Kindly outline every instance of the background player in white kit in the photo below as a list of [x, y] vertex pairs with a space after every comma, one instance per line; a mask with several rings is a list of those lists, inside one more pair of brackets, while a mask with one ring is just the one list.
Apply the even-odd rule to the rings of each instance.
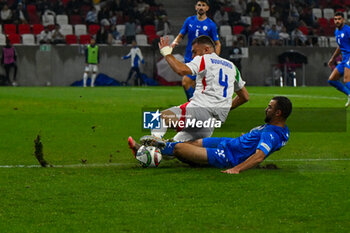
[[[161, 53], [165, 58], [168, 63], [173, 70], [180, 75], [197, 75], [196, 84], [196, 88], [193, 96], [190, 101], [180, 106], [168, 109], [161, 112], [161, 118], [168, 122], [170, 121], [175, 122], [186, 120], [186, 116], [192, 119], [203, 120], [214, 118], [224, 123], [228, 115], [229, 111], [239, 106], [248, 101], [249, 97], [247, 90], [244, 86], [245, 82], [242, 79], [238, 70], [233, 63], [218, 56], [215, 52], [215, 44], [210, 37], [203, 35], [193, 40], [192, 45], [193, 60], [191, 62], [184, 64], [171, 55], [172, 49], [169, 45], [169, 39], [163, 37], [160, 41], [159, 46]], [[214, 128], [209, 129], [205, 128], [200, 129], [187, 128], [179, 129], [178, 127], [178, 132], [173, 139], [176, 141], [188, 141], [212, 136]], [[145, 136], [141, 139], [141, 143], [147, 143], [153, 139], [153, 137], [162, 138], [166, 132], [167, 128], [162, 125], [160, 129], [151, 130], [152, 136]], [[234, 91], [238, 95], [232, 100]]]

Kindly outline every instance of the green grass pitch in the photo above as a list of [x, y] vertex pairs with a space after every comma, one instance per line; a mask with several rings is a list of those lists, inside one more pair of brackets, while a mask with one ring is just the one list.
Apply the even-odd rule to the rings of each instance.
[[[99, 88], [4, 88], [0, 92], [0, 232], [350, 232], [350, 157], [349, 110], [347, 110], [347, 132], [291, 132], [291, 138], [286, 147], [267, 158], [280, 168], [276, 170], [252, 169], [237, 175], [222, 174], [218, 168], [191, 168], [177, 161], [162, 161], [158, 169], [141, 169], [127, 147], [127, 137], [131, 135], [138, 138], [145, 134], [142, 130], [141, 111], [142, 107], [173, 106], [185, 102], [185, 96], [181, 87]], [[281, 88], [263, 87], [248, 87], [251, 100], [241, 108], [259, 108], [263, 111], [271, 97], [278, 94], [289, 96], [295, 107], [343, 107], [346, 101], [345, 96], [330, 87]], [[45, 157], [51, 164], [68, 166], [45, 168], [35, 167], [10, 167], [20, 165], [38, 165], [33, 155], [35, 136], [41, 135]], [[239, 132], [217, 132], [213, 136], [239, 136]], [[86, 160], [86, 165], [82, 164], [82, 160]], [[243, 110], [239, 116], [244, 117]], [[80, 164], [80, 167], [70, 166]]]

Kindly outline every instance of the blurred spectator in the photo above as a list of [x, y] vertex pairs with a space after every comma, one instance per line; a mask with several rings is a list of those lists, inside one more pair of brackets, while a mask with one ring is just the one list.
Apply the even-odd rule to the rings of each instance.
[[[98, 20], [99, 24], [107, 26], [111, 25], [110, 24], [110, 23], [108, 19], [109, 19], [109, 10], [108, 6], [105, 6], [99, 11], [98, 16]], [[97, 43], [99, 43], [98, 41]]]
[[17, 71], [17, 67], [16, 62], [17, 56], [16, 52], [14, 48], [11, 44], [9, 39], [7, 37], [6, 40], [6, 47], [5, 45], [2, 49], [2, 52], [1, 63], [4, 67], [6, 75], [6, 78], [7, 84], [11, 84], [10, 75], [10, 69], [13, 68], [14, 68], [13, 80], [12, 84], [13, 86], [17, 86], [16, 77]]
[[40, 34], [40, 41], [39, 39], [40, 44], [46, 44], [44, 43], [48, 44], [51, 43], [52, 39], [52, 33], [49, 29], [48, 27], [45, 27], [43, 31]]
[[61, 33], [60, 29], [60, 25], [58, 24], [56, 24], [52, 34], [52, 43], [55, 44], [63, 44], [67, 43], [65, 42], [65, 38], [63, 34]]
[[285, 22], [284, 24], [287, 30], [287, 32], [292, 32], [297, 26], [297, 22], [293, 20], [293, 19], [292, 17], [288, 17], [286, 24]]
[[17, 24], [27, 24], [28, 22], [28, 16], [27, 11], [23, 8], [23, 4], [21, 2], [17, 4], [17, 8], [14, 12], [14, 23]]
[[115, 0], [112, 2], [111, 9], [111, 10], [115, 12], [116, 11], [121, 11], [125, 9], [126, 8], [126, 4], [125, 0]]
[[58, 15], [66, 14], [65, 6], [64, 5], [62, 0], [58, 0], [54, 5], [53, 7], [53, 11]]
[[107, 30], [105, 25], [101, 25], [100, 29], [99, 30], [96, 35], [96, 43], [101, 44], [107, 44], [108, 42], [108, 30]]
[[108, 38], [108, 43], [111, 44], [120, 44], [122, 43], [122, 39], [120, 34], [117, 30], [115, 25], [112, 24], [109, 31]]
[[70, 0], [67, 5], [66, 9], [67, 9], [68, 14], [73, 15], [80, 15], [80, 10], [82, 3], [81, 5], [81, 1], [75, 0]]
[[229, 13], [229, 21], [231, 26], [237, 25], [241, 23], [241, 14], [237, 12], [234, 6], [233, 7], [232, 5], [231, 10]]
[[3, 24], [8, 24], [12, 23], [12, 13], [7, 4], [4, 4], [4, 5], [0, 13], [1, 17], [1, 20]]
[[318, 36], [319, 38], [318, 33], [319, 35], [317, 28], [312, 28], [312, 30], [309, 30], [307, 45], [314, 46], [319, 46], [318, 43]]
[[145, 8], [149, 8], [150, 6], [142, 0], [139, 0], [137, 3], [137, 11], [141, 14], [147, 9]]
[[171, 28], [170, 24], [168, 20], [168, 17], [165, 15], [164, 14], [161, 18], [161, 20], [158, 24], [157, 26], [157, 30], [156, 34], [159, 36], [162, 36], [171, 34]]
[[252, 1], [248, 3], [246, 7], [246, 14], [252, 17], [256, 16], [260, 16], [261, 12], [261, 8], [259, 4], [255, 2], [257, 1], [255, 0], [250, 0]]
[[158, 8], [155, 13], [156, 17], [159, 19], [164, 15], [168, 16], [167, 15], [167, 13], [165, 9], [164, 10], [164, 6], [163, 4], [159, 4]]
[[267, 33], [271, 28], [271, 26], [268, 19], [266, 18], [265, 18], [262, 25], [260, 26], [264, 29], [265, 33], [266, 35]]
[[214, 21], [219, 28], [222, 25], [228, 25], [228, 23], [229, 19], [228, 14], [225, 10], [224, 6], [221, 6], [220, 9], [215, 12], [214, 17]]
[[90, 25], [91, 24], [96, 24], [97, 22], [97, 15], [95, 7], [94, 7], [87, 13], [86, 18], [86, 24]]
[[276, 30], [279, 32], [281, 32], [284, 26], [282, 21], [281, 20], [277, 20], [276, 25]]
[[298, 10], [297, 5], [296, 5], [294, 0], [290, 0], [289, 3], [289, 13], [288, 15], [293, 19], [291, 20], [295, 22], [299, 21], [299, 17], [300, 15]]
[[247, 41], [250, 37], [252, 34], [251, 27], [252, 26], [249, 25], [245, 26], [243, 31], [241, 32], [242, 36], [243, 34], [245, 38], [244, 37], [244, 41]]
[[37, 11], [38, 11], [40, 15], [43, 15], [44, 14], [46, 10], [52, 10], [52, 6], [51, 2], [50, 2], [47, 0], [44, 0], [40, 1], [37, 5]]
[[290, 36], [287, 32], [286, 27], [283, 27], [280, 33], [279, 34], [279, 35], [281, 42], [282, 45], [289, 45], [290, 37]]
[[239, 1], [230, 1], [232, 2], [231, 5], [233, 7], [234, 7], [236, 12], [242, 15], [246, 12], [247, 4], [246, 6], [246, 1], [242, 0], [237, 0]]
[[155, 17], [154, 13], [152, 12], [154, 11], [151, 11], [149, 6], [147, 5], [144, 10], [142, 14], [141, 13], [141, 17], [140, 19], [142, 27], [145, 25], [154, 25]]
[[279, 43], [279, 33], [276, 28], [276, 25], [273, 25], [271, 29], [268, 31], [267, 35], [267, 39], [269, 43], [269, 45], [278, 45]]
[[266, 35], [266, 34], [262, 27], [258, 27], [260, 28], [255, 32], [254, 33], [252, 37], [253, 41], [252, 40], [252, 45], [258, 46], [262, 46], [265, 45]]
[[136, 24], [134, 19], [132, 18], [131, 17], [127, 23], [126, 21], [125, 28], [125, 33], [126, 39], [126, 43], [129, 44], [133, 41], [131, 40], [135, 40], [136, 32]]
[[301, 46], [305, 45], [306, 40], [307, 42], [307, 37], [297, 28], [295, 28], [291, 33], [291, 38], [293, 42], [293, 45]]

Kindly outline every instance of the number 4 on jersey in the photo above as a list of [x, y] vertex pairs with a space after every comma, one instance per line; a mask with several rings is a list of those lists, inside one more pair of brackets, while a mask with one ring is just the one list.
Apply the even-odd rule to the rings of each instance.
[[219, 84], [224, 87], [223, 93], [223, 97], [227, 97], [228, 79], [228, 77], [229, 76], [225, 75], [225, 79], [223, 79], [223, 73], [222, 69], [220, 69], [219, 74]]

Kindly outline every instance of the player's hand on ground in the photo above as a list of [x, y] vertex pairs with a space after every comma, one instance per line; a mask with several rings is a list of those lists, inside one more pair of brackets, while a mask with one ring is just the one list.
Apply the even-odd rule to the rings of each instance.
[[232, 168], [225, 170], [221, 171], [222, 173], [233, 174], [239, 174], [239, 170], [234, 168]]
[[163, 47], [169, 46], [169, 37], [167, 36], [163, 37], [162, 38], [161, 36], [160, 41], [158, 44], [160, 49], [165, 48]]

